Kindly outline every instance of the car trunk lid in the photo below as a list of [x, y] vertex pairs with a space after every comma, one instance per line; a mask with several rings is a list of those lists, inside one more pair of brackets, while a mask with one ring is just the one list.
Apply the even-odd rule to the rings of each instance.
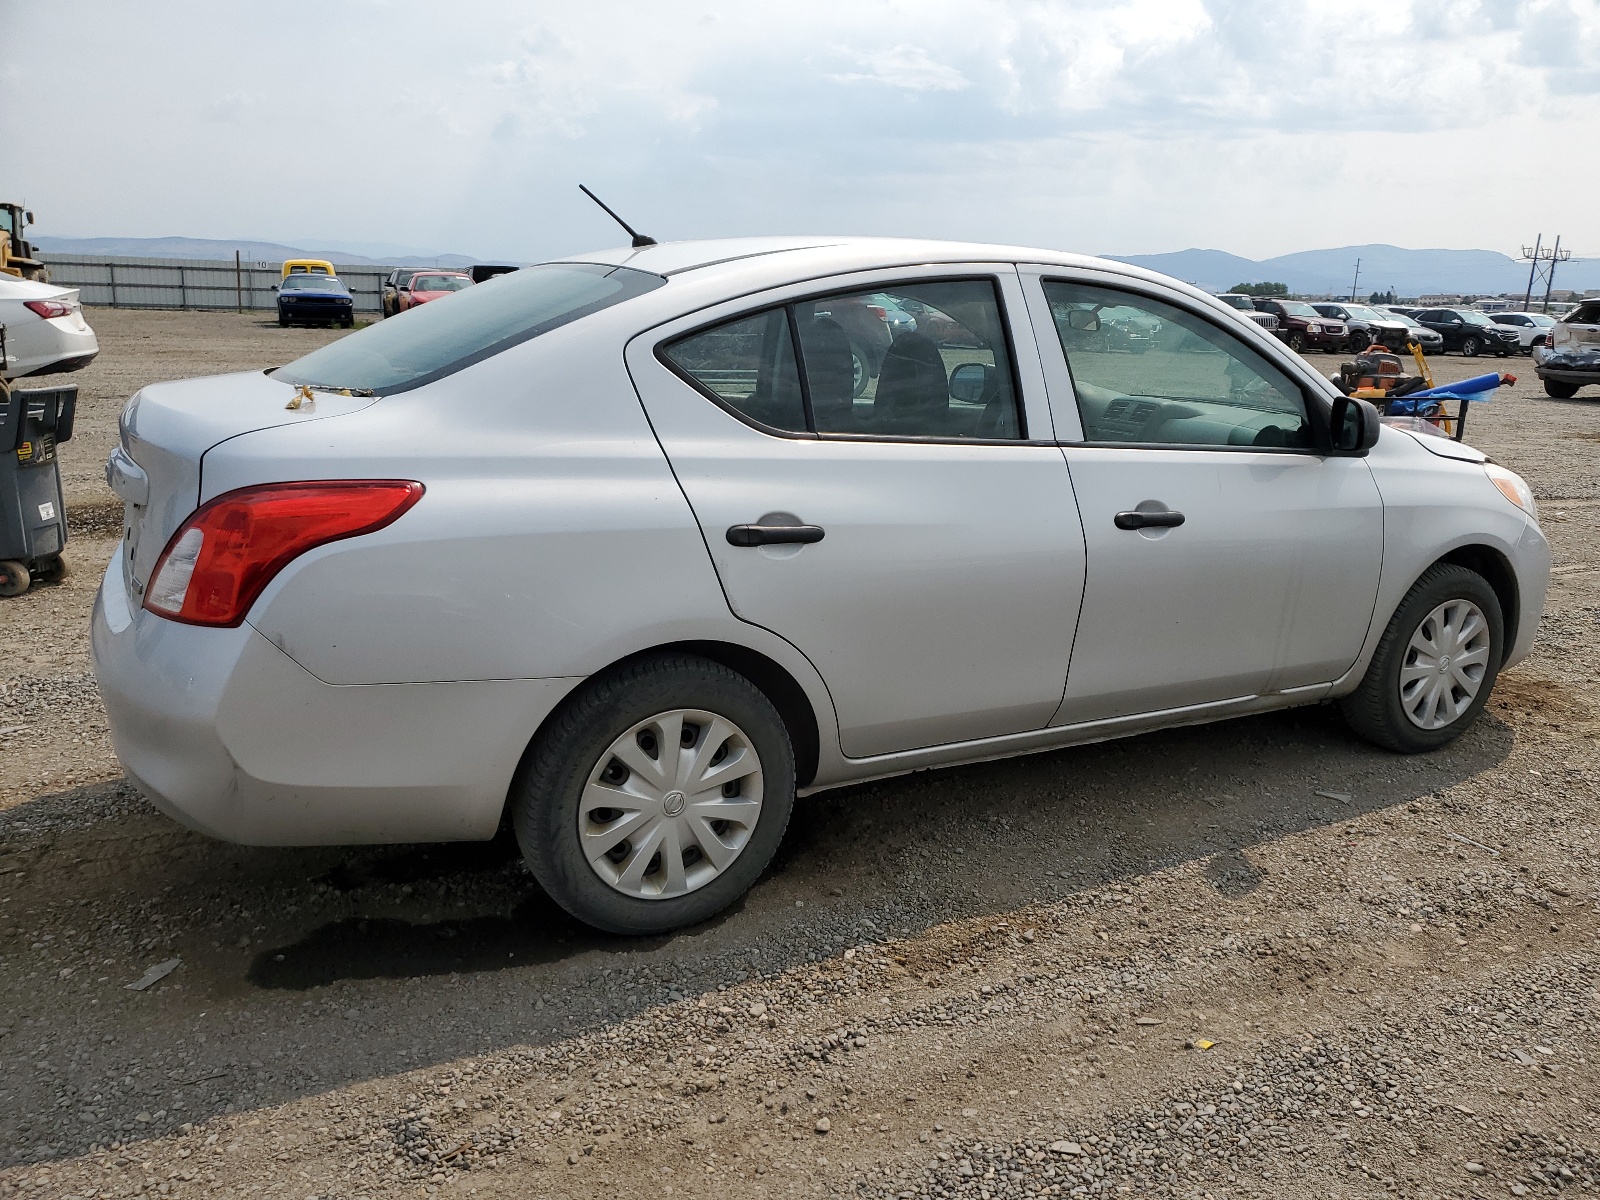
[[261, 429], [343, 416], [375, 403], [375, 397], [318, 391], [306, 392], [258, 371], [154, 384], [137, 392], [120, 419], [120, 445], [107, 463], [106, 480], [124, 501], [124, 574], [131, 598], [140, 601], [152, 567], [173, 533], [201, 503], [203, 458], [211, 448], [233, 437]]

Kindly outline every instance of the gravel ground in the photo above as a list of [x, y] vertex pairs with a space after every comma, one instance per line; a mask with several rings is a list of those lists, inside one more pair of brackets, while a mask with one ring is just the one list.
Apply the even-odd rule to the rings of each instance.
[[1525, 381], [1472, 413], [1470, 439], [1531, 479], [1556, 551], [1556, 572], [1536, 654], [1501, 680], [1484, 719], [1448, 749], [1400, 759], [1359, 743], [1322, 707], [873, 784], [802, 801], [776, 866], [741, 906], [710, 925], [668, 938], [622, 941], [575, 927], [539, 893], [508, 844], [267, 851], [212, 843], [161, 818], [119, 777], [87, 666], [86, 613], [116, 534], [116, 510], [98, 477], [125, 396], [146, 380], [282, 362], [331, 336], [233, 316], [98, 311], [103, 359], [85, 372], [78, 437], [64, 449], [75, 576], [0, 607], [6, 650], [0, 720], [0, 1196], [700, 1196], [1500, 1196], [1600, 1190], [1600, 551], [1600, 403], [1546, 400], [1526, 360], [1436, 361], [1446, 379], [1509, 367]]

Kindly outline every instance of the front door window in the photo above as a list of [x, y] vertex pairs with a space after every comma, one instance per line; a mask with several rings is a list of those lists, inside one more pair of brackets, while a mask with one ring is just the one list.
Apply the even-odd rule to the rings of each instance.
[[1201, 318], [1163, 302], [1112, 289], [1048, 280], [1043, 287], [1071, 372], [1086, 442], [1181, 446], [1244, 446], [1260, 448], [1308, 448], [1315, 442], [1299, 388], [1259, 353]]

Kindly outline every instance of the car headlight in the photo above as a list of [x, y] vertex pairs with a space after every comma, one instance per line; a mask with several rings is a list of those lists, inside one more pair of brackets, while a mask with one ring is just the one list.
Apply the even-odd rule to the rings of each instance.
[[1530, 487], [1519, 475], [1494, 463], [1486, 463], [1485, 469], [1491, 482], [1508, 499], [1537, 521], [1539, 516], [1537, 503]]

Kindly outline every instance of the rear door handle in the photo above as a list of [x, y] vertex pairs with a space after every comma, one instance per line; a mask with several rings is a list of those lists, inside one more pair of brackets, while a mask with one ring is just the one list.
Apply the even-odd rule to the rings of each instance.
[[1143, 511], [1135, 510], [1119, 512], [1115, 515], [1114, 522], [1117, 528], [1125, 530], [1137, 530], [1142, 528], [1163, 527], [1176, 527], [1185, 524], [1185, 516], [1180, 512], [1168, 510], [1154, 511]]
[[822, 541], [826, 533], [822, 527], [813, 525], [774, 525], [745, 524], [728, 527], [725, 540], [731, 545], [741, 547], [788, 544], [812, 544]]

